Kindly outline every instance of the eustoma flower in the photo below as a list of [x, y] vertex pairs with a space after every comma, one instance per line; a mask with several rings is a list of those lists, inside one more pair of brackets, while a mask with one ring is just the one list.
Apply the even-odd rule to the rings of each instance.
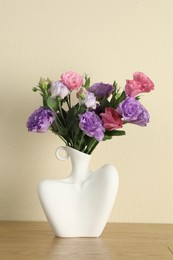
[[50, 90], [52, 98], [53, 97], [55, 97], [60, 96], [62, 100], [63, 99], [70, 93], [70, 92], [68, 88], [63, 83], [59, 81], [55, 81], [57, 82], [52, 82], [51, 85]]
[[40, 107], [40, 108], [36, 110], [32, 113], [28, 119], [27, 124], [28, 131], [42, 133], [46, 132], [49, 128], [51, 124], [52, 124], [54, 120], [54, 116], [52, 111], [49, 109], [43, 108], [45, 107]]
[[109, 97], [113, 91], [114, 89], [113, 85], [109, 84], [107, 84], [100, 82], [101, 83], [96, 83], [94, 84], [90, 87], [89, 87], [88, 91], [91, 92], [93, 92], [98, 100], [99, 99], [100, 99], [104, 97]]
[[70, 91], [77, 89], [81, 86], [82, 86], [83, 82], [83, 80], [82, 76], [74, 72], [67, 72], [61, 75], [61, 80], [63, 84], [65, 84]]
[[90, 108], [95, 109], [96, 107], [96, 96], [95, 98], [94, 93], [91, 93], [87, 91], [87, 94], [85, 100], [84, 98], [84, 103], [87, 108]]
[[122, 122], [121, 118], [114, 108], [109, 107], [110, 108], [106, 107], [108, 108], [105, 108], [105, 112], [100, 114], [102, 118], [103, 124], [105, 128], [106, 129], [112, 131], [110, 130], [114, 130], [122, 127], [123, 122]]
[[88, 108], [96, 109], [96, 98], [94, 94], [95, 93], [92, 93], [88, 91], [84, 88], [82, 87], [77, 93], [77, 97], [80, 99], [82, 104], [86, 104], [84, 105]]
[[141, 103], [134, 98], [132, 97], [128, 97], [123, 101], [122, 101], [116, 110], [118, 113], [119, 114], [123, 117], [126, 122], [128, 122], [136, 124], [140, 126], [146, 126], [146, 125], [149, 121], [149, 115], [147, 110], [143, 107]]
[[101, 141], [103, 139], [104, 135], [105, 128], [103, 126], [102, 121], [98, 115], [96, 115], [94, 111], [88, 111], [83, 114], [79, 115], [79, 127], [86, 135], [90, 137], [94, 137], [97, 141]]
[[149, 92], [154, 89], [154, 84], [149, 77], [144, 74], [144, 73], [141, 72], [137, 72], [133, 74], [133, 80], [127, 80], [126, 82], [125, 91], [128, 96], [134, 97], [140, 93], [147, 92]]

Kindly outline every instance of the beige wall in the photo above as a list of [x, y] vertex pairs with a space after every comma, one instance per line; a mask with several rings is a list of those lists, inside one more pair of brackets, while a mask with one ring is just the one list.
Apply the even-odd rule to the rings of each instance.
[[66, 176], [70, 169], [70, 162], [58, 162], [54, 155], [55, 148], [63, 143], [51, 133], [41, 134], [32, 134], [27, 132], [25, 125], [28, 117], [34, 109], [40, 106], [41, 100], [38, 94], [34, 94], [31, 90], [37, 83], [41, 76], [57, 80], [61, 73], [70, 70], [82, 73], [87, 72], [92, 78], [92, 82], [104, 81], [111, 82], [115, 79], [124, 87], [126, 78], [131, 78], [133, 71], [142, 71], [149, 75], [155, 83], [155, 91], [142, 97], [142, 103], [150, 110], [151, 122], [146, 129], [131, 125], [126, 126], [127, 133], [126, 137], [118, 137], [109, 142], [102, 142], [94, 152], [90, 168], [95, 169], [105, 163], [112, 163], [119, 169], [120, 185], [118, 196], [110, 218], [111, 222], [154, 222], [173, 223], [173, 140], [172, 136], [173, 122], [172, 118], [173, 110], [172, 104], [173, 84], [173, 0], [28, 0], [1, 0], [0, 18], [0, 119], [0, 219], [15, 220], [45, 220], [37, 195], [37, 185], [42, 179]]

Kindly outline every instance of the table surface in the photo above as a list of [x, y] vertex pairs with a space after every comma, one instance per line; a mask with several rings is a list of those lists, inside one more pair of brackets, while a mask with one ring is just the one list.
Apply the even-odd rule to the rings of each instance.
[[72, 260], [85, 259], [90, 260], [94, 259], [113, 260], [146, 260], [144, 259], [162, 260], [173, 259], [173, 225], [169, 224], [126, 224], [108, 223], [101, 237], [97, 238], [61, 238], [55, 237], [48, 223], [46, 222], [38, 222], [0, 221], [0, 259], [5, 260], [23, 260], [27, 259], [32, 260], [46, 259], [55, 260]]

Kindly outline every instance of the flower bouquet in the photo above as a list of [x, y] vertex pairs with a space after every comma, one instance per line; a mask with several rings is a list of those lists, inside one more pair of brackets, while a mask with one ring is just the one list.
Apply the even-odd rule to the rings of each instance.
[[[154, 89], [154, 85], [150, 78], [140, 71], [133, 74], [133, 80], [127, 80], [124, 90], [120, 89], [115, 81], [111, 84], [100, 83], [90, 84], [90, 78], [85, 74], [83, 77], [75, 72], [67, 72], [61, 75], [59, 81], [52, 81], [49, 79], [40, 79], [38, 86], [33, 88], [33, 92], [40, 92], [43, 100], [43, 105], [31, 114], [27, 122], [27, 129], [32, 132], [44, 133], [49, 129], [63, 140], [67, 146], [75, 149], [87, 154], [91, 154], [100, 141], [110, 140], [114, 136], [118, 136], [125, 135], [125, 131], [122, 129], [124, 124], [130, 123], [145, 127], [149, 121], [149, 114], [145, 107], [139, 102], [140, 97], [139, 94], [145, 92], [149, 92]], [[72, 93], [76, 93], [77, 102], [72, 102]]]

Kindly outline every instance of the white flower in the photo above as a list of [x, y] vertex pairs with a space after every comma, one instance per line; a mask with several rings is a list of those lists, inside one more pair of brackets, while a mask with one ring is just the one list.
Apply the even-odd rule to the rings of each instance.
[[85, 94], [87, 94], [86, 97], [83, 102], [87, 108], [97, 109], [96, 108], [96, 98], [94, 94], [94, 93], [86, 91], [88, 92]]
[[55, 81], [57, 82], [52, 82], [50, 90], [51, 94], [51, 97], [55, 97], [60, 96], [62, 100], [63, 99], [70, 93], [70, 92], [66, 85], [65, 86], [62, 82], [58, 81]]

